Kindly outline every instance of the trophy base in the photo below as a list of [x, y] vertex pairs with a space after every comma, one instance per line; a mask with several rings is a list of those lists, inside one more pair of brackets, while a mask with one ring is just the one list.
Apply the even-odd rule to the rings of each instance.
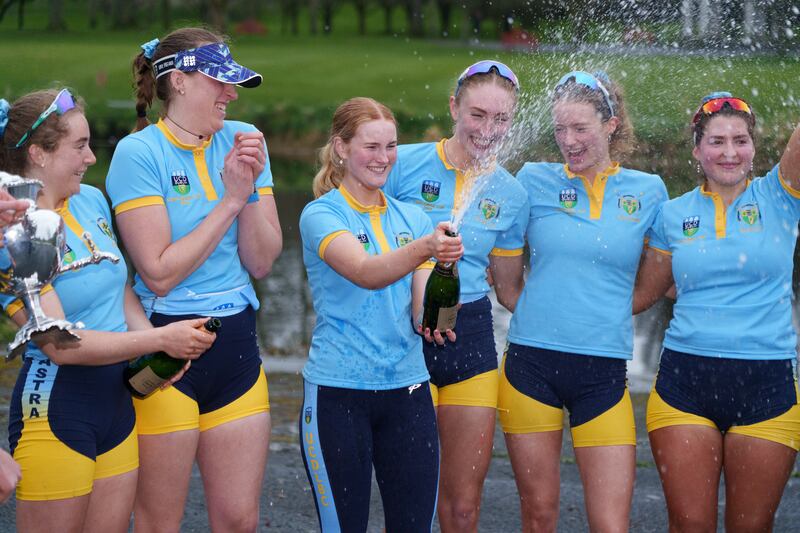
[[28, 342], [33, 341], [44, 344], [52, 342], [56, 344], [80, 340], [80, 335], [70, 330], [83, 328], [84, 326], [82, 322], [72, 323], [65, 320], [47, 319], [37, 326], [31, 323], [26, 324], [17, 333], [14, 340], [8, 346], [8, 352], [6, 356], [7, 361], [12, 360], [23, 353]]

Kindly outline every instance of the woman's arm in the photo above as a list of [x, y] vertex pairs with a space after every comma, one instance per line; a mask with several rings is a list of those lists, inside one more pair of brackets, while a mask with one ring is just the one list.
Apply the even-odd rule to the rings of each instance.
[[[127, 360], [145, 354], [160, 351], [164, 351], [173, 357], [181, 359], [195, 359], [210, 347], [216, 336], [201, 328], [206, 319], [199, 318], [174, 323], [158, 328], [152, 328], [123, 332], [114, 332], [90, 330], [75, 330], [81, 339], [57, 344], [50, 342], [39, 344], [40, 349], [55, 363], [59, 365], [69, 364], [90, 366], [111, 364]], [[55, 291], [51, 291], [41, 296], [41, 306], [46, 315], [55, 318], [64, 318], [63, 309]], [[11, 315], [12, 321], [21, 326], [28, 320], [24, 308]], [[126, 296], [126, 318], [129, 314], [128, 309], [130, 304]]]
[[798, 125], [789, 140], [780, 161], [780, 173], [787, 185], [796, 191], [800, 191], [800, 125]]
[[411, 272], [419, 265], [433, 257], [445, 262], [454, 262], [464, 255], [460, 237], [449, 237], [445, 235], [445, 230], [449, 229], [449, 223], [441, 222], [432, 233], [419, 238], [404, 246], [390, 252], [371, 256], [351, 233], [344, 232], [333, 238], [324, 251], [323, 260], [342, 276], [360, 287], [367, 289], [381, 289], [395, 282]]
[[489, 255], [489, 266], [498, 302], [511, 312], [513, 313], [518, 299], [524, 287], [524, 256], [522, 254], [514, 256], [501, 256]]
[[254, 278], [260, 279], [268, 275], [274, 262], [282, 251], [282, 233], [274, 197], [268, 194], [260, 197], [258, 202], [250, 203], [243, 208], [238, 217], [238, 239], [239, 255], [243, 265]]
[[637, 276], [634, 290], [633, 303], [633, 315], [644, 311], [650, 307], [670, 289], [674, 283], [672, 272], [672, 259], [670, 254], [659, 250], [647, 247], [644, 252]]

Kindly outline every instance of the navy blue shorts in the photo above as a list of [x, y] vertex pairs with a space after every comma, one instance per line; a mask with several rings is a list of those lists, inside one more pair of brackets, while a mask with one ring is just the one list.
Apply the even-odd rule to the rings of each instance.
[[[190, 368], [174, 387], [192, 399], [197, 403], [201, 415], [223, 407], [237, 400], [253, 388], [262, 372], [262, 365], [257, 342], [255, 311], [250, 305], [244, 310], [232, 316], [219, 317], [222, 323], [215, 342], [201, 357], [193, 361]], [[154, 312], [150, 318], [153, 325], [157, 327], [181, 320], [198, 318], [198, 315], [165, 315]]]
[[492, 306], [488, 296], [462, 305], [458, 312], [457, 320], [454, 330], [457, 336], [455, 343], [447, 342], [442, 346], [425, 342], [423, 349], [431, 383], [440, 388], [467, 380], [473, 377], [498, 368], [497, 355], [493, 332]]
[[772, 419], [787, 412], [798, 403], [792, 360], [746, 360], [698, 356], [679, 352], [664, 348], [655, 386], [656, 392], [667, 404], [680, 411], [709, 419], [723, 432], [734, 426], [746, 426]]
[[373, 465], [383, 502], [386, 532], [430, 532], [435, 515], [438, 487], [439, 446], [435, 414], [427, 382], [393, 390], [356, 390], [315, 385], [305, 381], [304, 400], [299, 422], [302, 455], [314, 496], [322, 531], [362, 532], [367, 530]]

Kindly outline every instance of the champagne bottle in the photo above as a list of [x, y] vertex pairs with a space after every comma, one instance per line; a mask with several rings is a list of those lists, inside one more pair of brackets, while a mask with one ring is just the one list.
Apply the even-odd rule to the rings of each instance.
[[[124, 372], [124, 381], [133, 396], [140, 399], [144, 398], [156, 390], [180, 371], [187, 364], [185, 360], [172, 358], [166, 353], [162, 351], [141, 356], [131, 361]], [[221, 321], [217, 318], [210, 318], [202, 326], [209, 332], [216, 332], [221, 326]]]
[[[460, 284], [457, 265], [455, 262], [446, 263], [442, 262], [437, 262], [426, 284], [424, 295], [423, 308], [422, 329], [430, 328], [431, 334], [436, 329], [443, 333], [448, 329], [453, 329], [455, 325], [460, 294]], [[448, 236], [455, 237], [455, 233], [447, 231]]]

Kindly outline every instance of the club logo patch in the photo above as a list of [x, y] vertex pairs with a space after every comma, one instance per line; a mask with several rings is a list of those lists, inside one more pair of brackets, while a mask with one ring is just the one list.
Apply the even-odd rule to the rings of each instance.
[[760, 219], [760, 212], [757, 204], [747, 204], [740, 207], [737, 212], [737, 219], [751, 226], [757, 223]]
[[404, 246], [412, 242], [413, 238], [412, 234], [408, 232], [402, 232], [395, 235], [396, 243], [398, 247]]
[[565, 188], [560, 191], [559, 198], [559, 203], [562, 207], [566, 209], [570, 209], [574, 208], [577, 204], [577, 190], [574, 188]]
[[103, 217], [99, 217], [96, 221], [97, 225], [102, 232], [108, 237], [113, 240], [116, 240], [114, 235], [111, 229], [111, 227], [107, 220]]
[[173, 190], [177, 193], [181, 195], [185, 195], [190, 192], [191, 188], [188, 178], [184, 170], [174, 170], [171, 175], [171, 181]]
[[500, 208], [498, 204], [493, 199], [485, 198], [479, 203], [479, 207], [485, 219], [488, 220], [498, 217]]
[[421, 191], [421, 195], [423, 199], [427, 202], [431, 203], [436, 201], [439, 197], [440, 193], [441, 182], [430, 180], [426, 180], [422, 182]]
[[65, 243], [62, 257], [62, 262], [65, 266], [71, 263], [75, 260], [76, 256], [75, 252], [71, 248], [68, 244]]
[[687, 237], [691, 237], [695, 235], [699, 230], [700, 222], [700, 216], [691, 216], [684, 218], [683, 223], [683, 234]]
[[641, 209], [641, 203], [638, 199], [631, 195], [622, 195], [618, 200], [618, 207], [622, 209], [627, 215], [632, 215], [636, 212]]
[[304, 420], [306, 424], [307, 424], [311, 423], [312, 417], [312, 407], [308, 406], [310, 407], [306, 407], [304, 414]]
[[370, 243], [369, 238], [365, 231], [361, 228], [356, 235], [356, 237], [363, 246], [365, 251], [369, 252], [370, 248]]

